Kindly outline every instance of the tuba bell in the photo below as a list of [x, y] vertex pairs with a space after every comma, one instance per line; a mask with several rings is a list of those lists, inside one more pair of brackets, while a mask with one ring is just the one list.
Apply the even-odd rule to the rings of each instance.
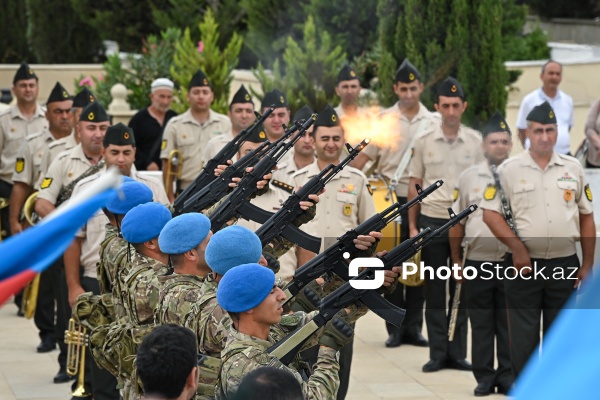
[[67, 346], [67, 354], [66, 371], [68, 375], [73, 376], [78, 375], [76, 388], [72, 391], [72, 396], [77, 397], [87, 397], [91, 396], [91, 393], [87, 392], [84, 385], [85, 371], [85, 355], [88, 338], [85, 327], [80, 324], [76, 324], [74, 318], [70, 318], [68, 326], [68, 330], [65, 333], [65, 337], [64, 341]]
[[23, 292], [23, 295], [21, 303], [21, 311], [24, 315], [26, 319], [30, 319], [34, 316], [36, 309], [39, 290], [40, 276], [42, 275], [37, 274], [33, 280], [28, 283]]
[[181, 178], [182, 169], [183, 165], [183, 159], [181, 151], [174, 149], [169, 154], [167, 162], [167, 170], [165, 176], [165, 181], [164, 183], [166, 191], [170, 186], [174, 194], [177, 193], [177, 187], [173, 187], [174, 183], [177, 183]]
[[[0, 197], [0, 210], [9, 206], [9, 199]], [[8, 232], [4, 229], [2, 228], [1, 219], [0, 220], [0, 243], [8, 234]]]

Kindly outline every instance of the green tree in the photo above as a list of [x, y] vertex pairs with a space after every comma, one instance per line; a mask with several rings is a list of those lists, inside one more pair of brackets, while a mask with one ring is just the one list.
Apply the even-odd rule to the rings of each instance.
[[28, 47], [26, 34], [27, 30], [27, 21], [26, 4], [22, 1], [0, 1], [0, 39], [0, 63], [19, 63], [25, 61], [34, 64], [35, 60]]
[[529, 6], [532, 11], [541, 17], [546, 18], [578, 18], [591, 19], [600, 16], [600, 9], [598, 1], [586, 0], [572, 0], [568, 1], [560, 0], [525, 0], [524, 2]]
[[48, 2], [44, 0], [25, 0], [27, 15], [27, 39], [38, 63], [91, 63], [99, 61], [102, 48], [102, 44], [99, 36], [95, 30], [88, 27], [73, 10], [70, 0], [56, 0], [52, 2], [52, 6], [48, 8]]
[[[317, 111], [323, 109], [327, 104], [336, 102], [335, 87], [337, 75], [345, 61], [346, 55], [341, 46], [332, 44], [332, 37], [326, 32], [317, 30], [313, 17], [309, 16], [304, 27], [302, 40], [298, 42], [288, 36], [283, 59], [283, 72], [277, 59], [271, 77], [265, 72], [261, 64], [254, 74], [260, 82], [264, 93], [275, 88], [282, 90], [288, 99], [290, 108], [293, 113], [305, 104]], [[263, 97], [255, 93], [261, 99]]]
[[[200, 33], [199, 40], [193, 40], [189, 28], [186, 28], [182, 37], [177, 43], [173, 63], [170, 70], [172, 75], [179, 87], [176, 94], [180, 104], [174, 103], [174, 108], [178, 111], [184, 111], [187, 106], [187, 87], [194, 73], [200, 68], [204, 71], [211, 83], [214, 94], [213, 109], [219, 112], [227, 112], [229, 89], [232, 79], [231, 73], [237, 64], [240, 50], [242, 46], [242, 39], [235, 32], [225, 48], [221, 48], [218, 44], [219, 38], [219, 27], [210, 9], [208, 9], [203, 20], [198, 27]], [[201, 40], [203, 49], [199, 52], [199, 44]]]
[[138, 50], [142, 44], [142, 39], [152, 34], [158, 34], [160, 30], [153, 20], [148, 0], [70, 0], [73, 8], [82, 20], [87, 24], [88, 28], [95, 29], [103, 40], [112, 40], [118, 42], [121, 51], [134, 52]]

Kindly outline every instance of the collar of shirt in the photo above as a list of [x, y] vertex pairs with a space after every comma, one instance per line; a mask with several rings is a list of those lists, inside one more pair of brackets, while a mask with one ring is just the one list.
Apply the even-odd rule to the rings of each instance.
[[[321, 171], [317, 163], [317, 159], [314, 162], [307, 167], [307, 176], [309, 179], [319, 174]], [[348, 178], [351, 176], [350, 172], [345, 169], [342, 169], [336, 176], [331, 179], [334, 180], [341, 178], [341, 177]]]
[[[528, 166], [535, 169], [542, 170], [532, 157], [529, 151], [524, 151], [521, 155], [523, 160], [522, 165], [524, 166]], [[564, 162], [556, 152], [554, 151], [548, 164], [547, 168], [553, 165], [565, 165]]]
[[65, 149], [69, 149], [73, 148], [78, 145], [78, 144], [75, 138], [75, 130], [73, 130], [71, 134], [65, 138]]
[[[26, 121], [30, 120], [24, 116], [18, 106], [19, 105], [14, 105], [10, 110], [13, 119], [15, 118], [19, 118]], [[36, 110], [34, 116], [30, 119], [32, 120], [38, 118], [45, 118], [45, 111], [43, 107], [38, 104], [36, 104]]]
[[80, 160], [89, 165], [92, 166], [90, 160], [84, 152], [81, 143], [76, 146], [72, 150], [70, 155], [70, 159], [76, 159]]
[[487, 159], [478, 164], [478, 169], [477, 171], [478, 175], [487, 177], [491, 178], [492, 174], [489, 166], [489, 162]]
[[203, 126], [208, 125], [216, 121], [215, 114], [213, 110], [209, 108], [209, 115], [207, 120], [202, 124], [197, 121], [193, 116], [190, 108], [184, 113], [183, 118], [183, 122], [188, 123], [190, 123], [199, 126]]
[[426, 117], [429, 116], [430, 112], [420, 101], [419, 104], [419, 111], [415, 115], [412, 120], [409, 121], [400, 110], [399, 101], [391, 107], [383, 111], [382, 113], [391, 112], [398, 116], [399, 119], [403, 119], [407, 121], [412, 124], [417, 122]]
[[554, 101], [560, 100], [562, 96], [562, 92], [559, 88], [555, 97], [550, 97], [543, 91], [543, 87], [538, 88], [538, 94], [539, 98], [543, 101], [545, 100], [551, 103]]
[[271, 346], [271, 341], [265, 340], [249, 335], [243, 333], [234, 328], [233, 323], [230, 330], [230, 337], [236, 342], [240, 342], [244, 343], [244, 347], [248, 347], [248, 343], [252, 343], [258, 347], [266, 349]]
[[[442, 121], [440, 118], [439, 124], [440, 125], [436, 127], [434, 134], [434, 138], [436, 141], [441, 140], [448, 142], [448, 140], [445, 136], [442, 129]], [[464, 142], [464, 125], [461, 124], [458, 131], [456, 141]]]

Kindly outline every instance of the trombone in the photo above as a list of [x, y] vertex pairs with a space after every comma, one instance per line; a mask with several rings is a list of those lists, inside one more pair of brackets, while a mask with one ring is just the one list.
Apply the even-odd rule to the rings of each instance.
[[73, 376], [78, 375], [76, 387], [72, 393], [72, 396], [77, 397], [87, 397], [91, 396], [91, 393], [87, 392], [84, 385], [85, 363], [85, 356], [87, 343], [89, 338], [84, 327], [80, 324], [77, 324], [77, 330], [74, 318], [70, 318], [68, 328], [65, 332], [65, 337], [64, 342], [68, 345], [67, 352], [67, 358], [66, 371], [68, 375]]
[[[40, 279], [40, 274], [37, 274], [33, 280], [28, 283], [24, 290], [21, 305], [21, 311], [27, 319], [31, 319], [34, 315], [36, 310]], [[35, 203], [38, 192], [33, 192], [27, 199], [23, 207], [23, 213], [25, 218], [30, 225], [33, 226], [39, 221], [39, 217], [35, 212]]]
[[165, 175], [165, 183], [164, 181], [165, 189], [168, 193], [168, 188], [171, 188], [174, 195], [175, 195], [177, 191], [177, 187], [173, 188], [173, 183], [181, 179], [182, 170], [183, 164], [183, 159], [182, 154], [180, 150], [174, 149], [169, 154], [166, 174]]

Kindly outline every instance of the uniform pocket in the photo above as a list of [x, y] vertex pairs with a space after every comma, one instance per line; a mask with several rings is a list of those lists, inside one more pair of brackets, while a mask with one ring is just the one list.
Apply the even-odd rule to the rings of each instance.
[[535, 186], [533, 183], [527, 183], [513, 187], [513, 197], [512, 202], [515, 207], [519, 209], [529, 209], [535, 205], [535, 198], [534, 194]]

